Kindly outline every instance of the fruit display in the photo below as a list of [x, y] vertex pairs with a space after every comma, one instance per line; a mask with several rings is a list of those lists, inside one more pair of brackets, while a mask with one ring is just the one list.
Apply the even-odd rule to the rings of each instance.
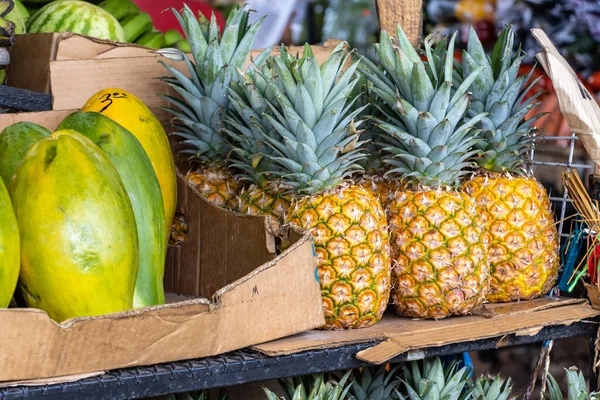
[[489, 227], [490, 241], [488, 249], [492, 279], [487, 299], [492, 302], [501, 302], [530, 299], [548, 293], [557, 278], [559, 265], [559, 238], [547, 191], [534, 177], [527, 174], [522, 156], [530, 151], [532, 144], [531, 135], [535, 130], [534, 124], [540, 115], [530, 117], [527, 121], [523, 121], [524, 116], [535, 106], [537, 94], [524, 100], [528, 90], [533, 86], [529, 82], [530, 75], [517, 76], [523, 55], [513, 53], [514, 32], [509, 25], [502, 32], [489, 60], [475, 32], [471, 30], [467, 49], [463, 56], [463, 62], [457, 76], [466, 80], [471, 72], [479, 66], [485, 67], [471, 86], [472, 98], [471, 104], [472, 114], [489, 113], [481, 122], [480, 142], [474, 146], [481, 151], [475, 159], [481, 172], [464, 184], [464, 189], [485, 213]]
[[101, 39], [118, 41], [122, 42], [125, 41], [125, 34], [123, 29], [117, 20], [109, 13], [99, 7], [84, 1], [74, 0], [59, 0], [47, 4], [29, 18], [27, 22], [27, 33], [33, 33], [56, 32], [72, 32]]
[[[163, 304], [165, 300], [163, 282], [168, 234], [161, 182], [155, 170], [162, 174], [161, 179], [171, 183], [166, 193], [172, 211], [176, 200], [175, 175], [169, 143], [163, 128], [146, 106], [131, 93], [112, 88], [107, 93], [122, 95], [121, 102], [103, 114], [82, 109], [67, 116], [54, 133], [42, 126], [31, 122], [21, 122], [6, 127], [0, 134], [0, 210], [9, 217], [0, 220], [0, 299], [4, 308], [8, 304], [19, 279], [18, 287], [26, 304], [43, 310], [57, 322], [76, 317], [92, 316]], [[97, 95], [90, 98], [86, 107], [93, 108], [99, 100]]]
[[135, 217], [139, 247], [139, 264], [133, 300], [134, 308], [163, 304], [165, 300], [163, 287], [164, 263], [166, 255], [166, 244], [167, 230], [160, 186], [149, 157], [140, 143], [130, 131], [102, 114], [91, 112], [76, 112], [64, 119], [57, 129], [75, 130], [91, 140], [110, 158], [117, 170], [129, 197]]
[[58, 322], [81, 316], [92, 316], [131, 309], [138, 266], [138, 243], [135, 219], [127, 193], [117, 171], [107, 156], [88, 138], [74, 131], [63, 129], [36, 143], [25, 156], [10, 183], [9, 190], [18, 224], [21, 242], [21, 265], [19, 287], [28, 306], [45, 310], [51, 318]]
[[190, 78], [168, 64], [163, 63], [172, 76], [163, 79], [180, 97], [165, 95], [170, 104], [169, 111], [174, 118], [175, 135], [179, 136], [188, 147], [184, 152], [191, 155], [198, 167], [189, 171], [186, 177], [211, 204], [235, 210], [239, 184], [227, 167], [226, 158], [231, 148], [220, 132], [230, 100], [228, 96], [229, 83], [238, 77], [237, 69], [241, 69], [250, 51], [253, 40], [262, 22], [262, 19], [252, 24], [248, 23], [249, 10], [245, 7], [232, 11], [222, 37], [214, 19], [210, 22], [201, 15], [199, 21], [187, 6], [180, 14], [176, 12], [192, 49], [193, 62], [183, 52], [176, 50], [167, 50], [161, 53], [171, 59], [186, 62]]
[[168, 227], [173, 220], [177, 201], [177, 191], [174, 161], [168, 138], [163, 127], [160, 122], [147, 106], [137, 97], [133, 94], [118, 88], [106, 88], [91, 96], [82, 108], [82, 112], [97, 112], [113, 120], [133, 134], [142, 146], [149, 158], [160, 185], [163, 201], [165, 221]]
[[366, 59], [360, 70], [372, 83], [386, 110], [384, 119], [377, 120], [382, 132], [382, 150], [387, 154], [383, 161], [391, 167], [388, 174], [406, 180], [409, 185], [406, 190], [396, 193], [387, 210], [388, 214], [392, 253], [395, 265], [392, 271], [392, 300], [400, 315], [424, 318], [435, 318], [468, 313], [483, 302], [487, 291], [489, 270], [485, 222], [473, 199], [457, 188], [474, 163], [470, 160], [474, 153], [472, 147], [477, 141], [473, 132], [474, 126], [484, 118], [485, 113], [464, 117], [469, 107], [469, 87], [481, 69], [475, 70], [452, 94], [453, 36], [449, 42], [442, 40], [435, 49], [430, 48], [429, 37], [425, 42], [428, 61], [425, 65], [401, 29], [398, 25], [398, 47], [394, 47], [388, 34], [383, 32], [376, 50], [385, 72]]

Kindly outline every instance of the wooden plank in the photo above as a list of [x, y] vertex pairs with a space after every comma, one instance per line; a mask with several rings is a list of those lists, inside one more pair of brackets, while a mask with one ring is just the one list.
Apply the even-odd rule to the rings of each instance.
[[396, 24], [399, 23], [402, 27], [408, 38], [413, 45], [417, 44], [422, 33], [422, 14], [423, 0], [377, 0], [377, 7], [380, 24], [381, 29], [386, 31], [392, 36], [396, 37]]

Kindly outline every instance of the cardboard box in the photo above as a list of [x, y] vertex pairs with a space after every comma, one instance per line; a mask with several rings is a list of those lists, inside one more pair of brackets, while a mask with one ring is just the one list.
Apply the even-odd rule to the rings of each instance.
[[[259, 266], [241, 262], [240, 268], [245, 270], [254, 269], [250, 273], [218, 290], [210, 301], [202, 298], [91, 318], [79, 318], [58, 324], [51, 320], [45, 312], [35, 309], [0, 309], [0, 365], [0, 381], [9, 381], [55, 377], [202, 357], [219, 354], [304, 331], [324, 324], [319, 286], [314, 276], [315, 260], [310, 236], [304, 236], [283, 254]], [[227, 256], [227, 246], [220, 246], [221, 257]], [[262, 218], [251, 218], [257, 226], [263, 225]]]
[[[161, 108], [169, 105], [159, 94], [169, 93], [169, 88], [158, 78], [166, 75], [167, 71], [158, 61], [163, 60], [187, 74], [185, 63], [168, 60], [158, 54], [154, 50], [133, 44], [111, 42], [71, 33], [18, 34], [15, 44], [11, 50], [11, 61], [7, 73], [7, 85], [53, 95], [53, 110], [69, 110], [81, 108], [90, 97], [102, 89], [113, 87], [123, 89], [136, 95], [152, 110], [166, 127], [170, 124], [169, 115]], [[324, 61], [331, 51], [340, 41], [332, 40], [321, 46], [314, 46], [313, 50], [319, 62]], [[288, 51], [295, 52], [302, 48], [290, 47]], [[251, 57], [257, 55], [261, 51], [252, 51]], [[246, 64], [250, 63], [250, 56]]]
[[[16, 308], [0, 309], [0, 382], [42, 379], [40, 383], [73, 380], [87, 374], [118, 368], [140, 366], [216, 355], [316, 328], [325, 323], [321, 301], [321, 291], [315, 275], [316, 259], [310, 234], [289, 233], [291, 248], [278, 255], [275, 250], [276, 234], [268, 219], [231, 213], [208, 204], [179, 176], [179, 209], [185, 211], [190, 223], [188, 236], [182, 247], [170, 248], [164, 286], [180, 295], [195, 296], [185, 298], [168, 296], [171, 302], [166, 305], [91, 318], [80, 318], [57, 324], [42, 310]], [[12, 85], [53, 94], [55, 110], [45, 112], [0, 114], [0, 129], [19, 121], [33, 121], [53, 130], [66, 116], [80, 107], [96, 91], [109, 86], [119, 86], [131, 91], [155, 107], [162, 106], [156, 93], [162, 91], [162, 83], [154, 78], [165, 72], [157, 62], [158, 56], [136, 46], [123, 46], [70, 34], [19, 35], [13, 53], [7, 81]]]
[[416, 358], [422, 357], [422, 349], [491, 338], [501, 337], [496, 347], [506, 346], [506, 336], [514, 334], [518, 336], [533, 336], [540, 332], [544, 327], [569, 324], [586, 319], [590, 319], [600, 315], [600, 311], [591, 307], [585, 299], [577, 299], [550, 297], [543, 297], [534, 300], [510, 303], [486, 304], [474, 311], [473, 315], [452, 317], [439, 320], [422, 320], [399, 318], [392, 310], [388, 310], [381, 321], [367, 329], [340, 331], [312, 331], [254, 346], [254, 349], [270, 356], [283, 356], [309, 350], [323, 349], [353, 344], [381, 342], [357, 353], [358, 359], [374, 364], [381, 364], [401, 354], [413, 352]]

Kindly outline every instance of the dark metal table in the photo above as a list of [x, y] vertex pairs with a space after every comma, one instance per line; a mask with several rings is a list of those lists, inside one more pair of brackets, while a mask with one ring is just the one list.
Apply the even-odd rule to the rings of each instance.
[[[307, 351], [288, 356], [270, 357], [248, 350], [238, 351], [215, 357], [136, 368], [111, 371], [104, 375], [74, 382], [41, 386], [24, 386], [0, 389], [0, 400], [11, 399], [76, 399], [80, 400], [97, 399], [134, 399], [188, 391], [216, 388], [312, 373], [341, 370], [360, 366], [365, 364], [355, 357], [356, 353], [376, 343], [370, 343], [338, 347], [325, 350]], [[582, 321], [571, 324], [546, 327], [534, 336], [522, 336], [510, 335], [417, 350], [406, 353], [392, 360], [394, 362], [455, 354], [463, 352], [493, 349], [500, 347], [523, 345], [574, 337], [588, 337], [591, 354], [590, 367], [593, 363], [594, 347], [598, 329], [598, 321]], [[592, 386], [595, 387], [596, 375], [590, 370]]]

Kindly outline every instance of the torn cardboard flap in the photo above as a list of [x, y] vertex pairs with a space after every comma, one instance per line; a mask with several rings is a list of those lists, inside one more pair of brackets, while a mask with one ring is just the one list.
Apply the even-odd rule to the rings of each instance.
[[560, 109], [564, 115], [571, 131], [577, 134], [594, 163], [600, 166], [600, 108], [596, 100], [582, 84], [574, 71], [552, 43], [544, 31], [538, 28], [531, 30], [532, 34], [544, 50], [537, 54], [536, 57], [552, 81], [557, 96]]
[[480, 312], [471, 316], [453, 317], [440, 320], [415, 320], [403, 318], [388, 310], [380, 322], [368, 328], [343, 331], [311, 331], [254, 346], [256, 350], [270, 356], [288, 355], [302, 351], [335, 347], [345, 345], [383, 341], [383, 342], [358, 353], [357, 358], [375, 364], [381, 364], [396, 356], [411, 351], [457, 343], [501, 336], [509, 334], [534, 335], [545, 326], [566, 324], [600, 315], [600, 311], [592, 309], [585, 300], [546, 297], [535, 300], [498, 305], [499, 313]]
[[220, 354], [269, 340], [275, 336], [283, 337], [320, 326], [324, 324], [320, 287], [314, 276], [315, 263], [311, 235], [306, 235], [285, 252], [270, 262], [260, 266], [253, 272], [219, 291], [216, 304], [203, 299], [195, 299], [98, 317], [78, 318], [58, 324], [51, 320], [44, 311], [32, 309], [0, 309], [0, 365], [0, 381], [35, 379], [90, 373], [118, 368], [148, 365], [203, 357]]

